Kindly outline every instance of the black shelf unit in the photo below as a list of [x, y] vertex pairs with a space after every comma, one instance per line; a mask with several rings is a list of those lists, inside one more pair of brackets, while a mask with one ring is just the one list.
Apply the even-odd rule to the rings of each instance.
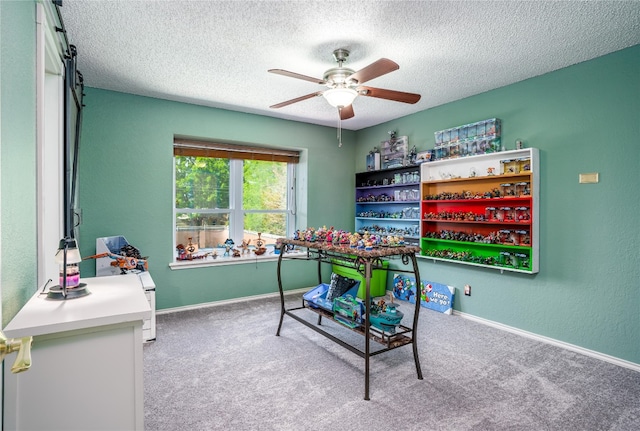
[[355, 178], [356, 189], [355, 216], [355, 231], [362, 234], [365, 230], [372, 234], [402, 236], [406, 244], [419, 245], [420, 235], [420, 165], [410, 165], [401, 167], [356, 173]]

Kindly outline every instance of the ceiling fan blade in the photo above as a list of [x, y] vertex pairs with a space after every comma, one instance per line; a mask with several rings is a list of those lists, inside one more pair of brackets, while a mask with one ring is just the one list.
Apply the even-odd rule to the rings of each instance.
[[268, 72], [285, 76], [304, 80], [319, 84], [325, 84], [324, 80], [312, 77], [281, 69], [269, 69]]
[[420, 100], [421, 96], [420, 94], [410, 93], [363, 86], [356, 88], [360, 95], [390, 100], [400, 102], [412, 104], [416, 103]]
[[347, 106], [339, 108], [339, 113], [341, 121], [342, 120], [346, 120], [351, 118], [354, 117], [354, 112], [352, 104]]
[[399, 69], [399, 65], [391, 60], [385, 58], [381, 58], [375, 62], [354, 73], [350, 75], [348, 79], [360, 84], [396, 70]]
[[270, 106], [270, 108], [274, 108], [275, 109], [279, 108], [311, 98], [322, 95], [323, 92], [319, 91], [321, 92], [316, 92], [309, 94], [293, 99], [283, 102]]

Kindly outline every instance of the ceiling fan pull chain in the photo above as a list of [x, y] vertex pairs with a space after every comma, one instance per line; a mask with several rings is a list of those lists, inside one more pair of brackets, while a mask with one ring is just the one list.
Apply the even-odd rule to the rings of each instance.
[[341, 136], [341, 113], [342, 107], [338, 107], [339, 114], [338, 119], [338, 125], [337, 136], [339, 143], [339, 147], [343, 146], [342, 145]]

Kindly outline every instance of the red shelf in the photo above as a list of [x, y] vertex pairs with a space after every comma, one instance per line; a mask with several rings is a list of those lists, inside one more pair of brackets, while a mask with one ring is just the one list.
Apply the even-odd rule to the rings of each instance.
[[522, 201], [531, 202], [531, 196], [523, 196], [521, 197], [488, 198], [472, 199], [466, 199], [444, 200], [423, 200], [422, 202], [426, 204], [438, 204], [459, 203], [463, 203], [467, 204], [478, 203], [488, 204], [489, 203], [494, 204], [498, 202], [507, 202]]
[[474, 224], [487, 225], [491, 224], [496, 225], [521, 226], [531, 226], [531, 221], [522, 222], [510, 221], [497, 221], [499, 220], [491, 221], [466, 221], [443, 219], [423, 219], [420, 221], [431, 223], [440, 223], [463, 224]]

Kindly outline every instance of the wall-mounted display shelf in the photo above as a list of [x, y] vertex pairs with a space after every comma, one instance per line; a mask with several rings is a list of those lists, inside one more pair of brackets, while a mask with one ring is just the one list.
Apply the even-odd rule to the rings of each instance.
[[356, 186], [355, 223], [355, 231], [362, 234], [365, 230], [372, 234], [403, 236], [406, 244], [418, 245], [420, 238], [420, 165], [413, 165], [397, 168], [357, 173], [355, 179]]
[[539, 153], [537, 149], [530, 148], [423, 163], [420, 168], [421, 172], [421, 257], [438, 260], [526, 273], [537, 273], [539, 260], [539, 231], [538, 227], [539, 201]]

